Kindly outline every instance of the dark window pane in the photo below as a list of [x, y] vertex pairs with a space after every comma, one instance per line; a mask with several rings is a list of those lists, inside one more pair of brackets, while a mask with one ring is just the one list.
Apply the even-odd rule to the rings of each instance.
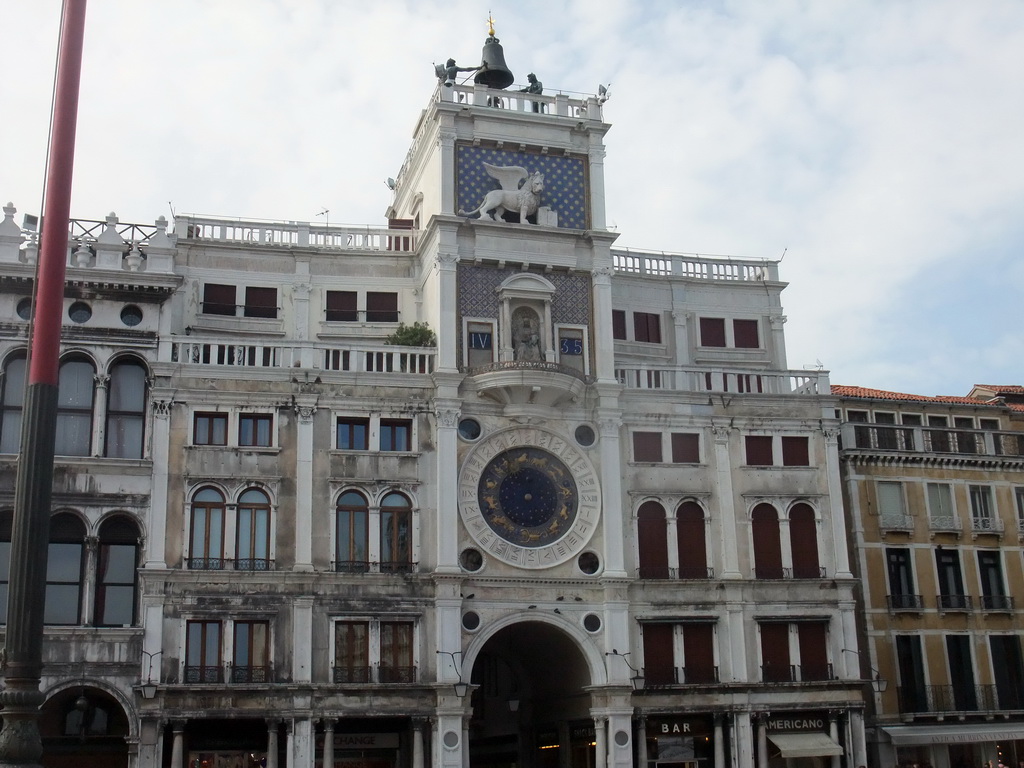
[[634, 461], [645, 462], [662, 462], [662, 438], [661, 433], [655, 432], [633, 432], [633, 439]]
[[366, 322], [398, 322], [398, 298], [397, 293], [373, 292], [366, 292]]
[[612, 331], [613, 339], [620, 340], [627, 340], [626, 325], [626, 314], [624, 310], [612, 310]]
[[634, 328], [634, 340], [638, 342], [655, 343], [661, 343], [660, 322], [660, 315], [652, 313], [633, 312]]
[[327, 291], [326, 300], [326, 320], [330, 322], [354, 322], [358, 321], [357, 302], [357, 291]]
[[337, 449], [342, 450], [368, 450], [369, 420], [363, 419], [339, 418], [337, 422]]
[[758, 323], [756, 320], [745, 320], [737, 319], [733, 321], [734, 331], [734, 339], [735, 347], [740, 348], [759, 348]]
[[709, 347], [726, 347], [725, 332], [725, 320], [722, 318], [708, 318], [702, 317], [699, 322], [700, 330], [700, 346]]
[[693, 433], [674, 433], [671, 435], [672, 463], [699, 463], [700, 459], [699, 454], [699, 434]]
[[205, 284], [204, 288], [202, 313], [216, 315], [235, 316], [236, 312], [235, 285]]
[[809, 462], [808, 441], [808, 437], [784, 436], [781, 439], [782, 444], [783, 464], [786, 466], [808, 466]]
[[246, 288], [244, 313], [245, 317], [277, 318], [277, 288], [271, 288], [250, 286]]
[[772, 436], [759, 436], [749, 435], [745, 437], [746, 455], [747, 464], [751, 466], [769, 466], [773, 464], [772, 445]]

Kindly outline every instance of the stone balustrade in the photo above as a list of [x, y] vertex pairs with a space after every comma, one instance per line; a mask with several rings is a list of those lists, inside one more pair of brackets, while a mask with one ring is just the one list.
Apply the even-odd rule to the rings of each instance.
[[343, 250], [412, 252], [415, 248], [417, 234], [411, 230], [352, 226], [313, 225], [307, 222], [275, 222], [245, 219], [229, 219], [190, 215], [182, 215], [175, 218], [175, 233], [179, 241], [188, 240], [288, 247], [312, 247]]
[[778, 262], [715, 257], [703, 257], [697, 254], [676, 254], [660, 252], [636, 252], [626, 249], [612, 249], [613, 266], [617, 272], [647, 277], [679, 277], [712, 280], [755, 281], [778, 281]]
[[615, 373], [616, 379], [628, 389], [767, 395], [794, 394], [801, 395], [829, 395], [831, 390], [827, 371], [796, 371], [792, 370], [774, 371], [729, 368], [640, 365], [616, 366]]

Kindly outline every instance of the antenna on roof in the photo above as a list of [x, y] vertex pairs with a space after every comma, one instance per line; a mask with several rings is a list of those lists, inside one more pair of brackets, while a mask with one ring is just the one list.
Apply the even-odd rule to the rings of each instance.
[[315, 215], [324, 217], [325, 221], [325, 227], [329, 227], [329, 209], [325, 207], [318, 213]]

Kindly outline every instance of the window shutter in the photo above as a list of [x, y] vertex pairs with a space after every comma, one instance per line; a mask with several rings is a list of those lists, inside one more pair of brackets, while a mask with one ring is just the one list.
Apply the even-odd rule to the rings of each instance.
[[398, 322], [398, 294], [391, 292], [366, 292], [366, 322]]
[[734, 340], [735, 348], [742, 348], [755, 349], [760, 348], [757, 320], [748, 320], [737, 319], [733, 320]]
[[710, 318], [702, 317], [699, 322], [700, 332], [700, 346], [707, 347], [726, 347], [725, 332], [725, 322], [723, 318]]

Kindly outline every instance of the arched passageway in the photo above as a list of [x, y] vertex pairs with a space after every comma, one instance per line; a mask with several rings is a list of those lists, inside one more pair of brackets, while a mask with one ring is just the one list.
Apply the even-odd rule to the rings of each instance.
[[487, 641], [474, 661], [471, 678], [474, 687], [469, 733], [470, 765], [477, 768], [591, 768], [594, 764], [594, 725], [590, 715], [591, 696], [587, 689], [592, 681], [585, 658], [573, 639], [553, 625], [537, 621], [525, 621], [502, 629]]
[[129, 735], [128, 718], [120, 703], [108, 693], [96, 688], [83, 686], [69, 688], [55, 694], [42, 707], [39, 725], [43, 746], [42, 768], [128, 768], [128, 746], [125, 738]]

